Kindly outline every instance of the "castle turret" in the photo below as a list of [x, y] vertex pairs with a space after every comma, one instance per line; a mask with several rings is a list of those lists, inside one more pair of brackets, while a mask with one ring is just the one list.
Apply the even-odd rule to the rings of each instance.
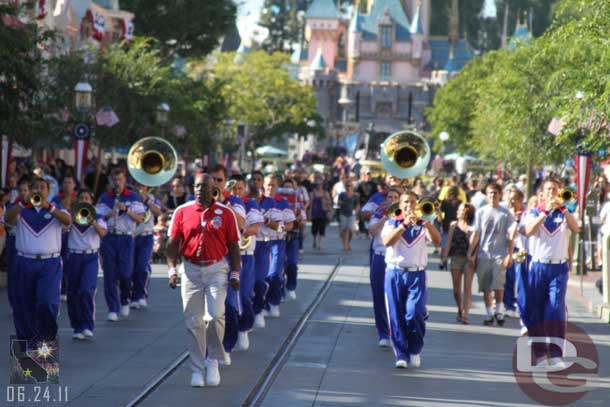
[[[339, 37], [342, 33], [340, 22], [341, 18], [340, 14], [333, 0], [314, 0], [307, 11], [307, 21], [305, 31], [306, 38], [309, 43], [309, 49], [322, 49], [324, 59], [330, 68], [334, 68], [338, 50], [338, 43]], [[315, 56], [310, 52], [308, 62], [310, 66]]]
[[355, 71], [355, 67], [357, 63], [357, 60], [360, 54], [360, 50], [362, 33], [362, 26], [361, 28], [362, 20], [358, 7], [355, 10], [350, 23], [348, 31], [348, 43], [347, 58], [348, 56], [347, 75], [349, 78], [353, 78]]

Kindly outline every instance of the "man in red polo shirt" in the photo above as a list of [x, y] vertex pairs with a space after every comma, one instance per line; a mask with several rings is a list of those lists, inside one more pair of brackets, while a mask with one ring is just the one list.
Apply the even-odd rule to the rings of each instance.
[[[181, 292], [183, 305], [183, 313], [188, 334], [188, 343], [192, 369], [191, 386], [195, 387], [216, 386], [220, 383], [220, 375], [218, 369], [218, 359], [223, 359], [224, 322], [227, 273], [229, 273], [229, 283], [233, 290], [239, 290], [240, 251], [238, 242], [240, 238], [236, 218], [231, 209], [213, 199], [214, 179], [207, 174], [197, 174], [194, 184], [195, 200], [184, 204], [175, 209], [169, 229], [169, 240], [166, 252], [169, 268], [169, 285], [173, 288], [177, 287], [178, 277], [176, 267], [179, 255], [184, 259], [184, 272], [182, 276]], [[210, 349], [206, 361], [207, 337], [206, 327], [203, 318], [206, 312], [206, 303], [207, 311], [215, 324], [218, 346]], [[230, 269], [225, 259], [229, 255]], [[205, 383], [203, 375], [205, 370]]]

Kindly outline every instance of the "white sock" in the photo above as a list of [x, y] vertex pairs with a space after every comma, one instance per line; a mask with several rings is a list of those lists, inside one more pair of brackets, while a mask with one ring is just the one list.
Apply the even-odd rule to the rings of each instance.
[[492, 307], [486, 307], [486, 312], [488, 317], [489, 317], [493, 316]]
[[496, 303], [495, 309], [496, 313], [503, 313], [503, 303]]

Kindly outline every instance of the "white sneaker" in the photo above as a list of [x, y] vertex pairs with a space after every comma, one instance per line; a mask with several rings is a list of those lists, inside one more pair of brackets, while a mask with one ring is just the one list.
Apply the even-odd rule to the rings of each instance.
[[204, 378], [201, 372], [197, 371], [192, 373], [190, 385], [192, 387], [204, 387], [205, 383], [204, 382]]
[[84, 329], [82, 332], [85, 337], [88, 338], [92, 338], [94, 335], [92, 331], [88, 329]]
[[412, 355], [411, 354], [409, 363], [414, 367], [416, 367], [416, 368], [421, 366], [421, 358], [419, 354], [416, 355]]
[[209, 359], [211, 360], [206, 360], [206, 382], [208, 386], [218, 386], [220, 383], [220, 375], [218, 365], [218, 361], [214, 359]]
[[378, 343], [378, 346], [384, 348], [386, 348], [390, 346], [390, 342], [389, 339], [380, 339]]
[[396, 369], [397, 368], [405, 369], [409, 366], [408, 365], [406, 360], [397, 360], [395, 364]]
[[238, 332], [238, 337], [237, 342], [235, 346], [235, 350], [238, 351], [247, 351], [249, 348], [249, 339], [248, 332]]
[[258, 313], [260, 314], [256, 314], [254, 320], [254, 327], [259, 328], [265, 328], [266, 325], [265, 320], [263, 313]]
[[280, 316], [280, 312], [279, 305], [270, 305], [269, 312], [269, 316], [272, 318], [279, 318]]
[[67, 300], [67, 295], [65, 294], [61, 294], [60, 297], [61, 302], [66, 302]]
[[146, 308], [148, 306], [147, 301], [145, 298], [143, 298], [138, 301], [139, 307], [144, 308]]
[[504, 315], [507, 317], [511, 318], [515, 318], [515, 319], [519, 318], [519, 314], [517, 310], [507, 310]]
[[231, 366], [232, 362], [230, 353], [224, 353], [223, 360], [220, 360], [218, 361], [219, 365], [227, 366]]
[[127, 318], [129, 316], [130, 312], [130, 306], [128, 305], [123, 305], [120, 310], [120, 314], [123, 318]]
[[113, 312], [110, 312], [107, 316], [106, 320], [108, 321], [117, 322], [119, 319], [117, 313]]
[[520, 330], [520, 336], [528, 336], [528, 328], [526, 326], [522, 326]]
[[269, 315], [269, 313], [267, 309], [263, 309], [261, 313], [262, 313], [263, 317], [268, 317]]
[[131, 303], [130, 301], [129, 307], [132, 308], [139, 309], [140, 307], [139, 303], [136, 301], [132, 301]]
[[293, 290], [288, 290], [286, 296], [287, 300], [294, 301], [296, 300], [297, 296], [296, 297], [296, 292]]
[[84, 334], [80, 332], [75, 332], [77, 333], [73, 333], [72, 338], [78, 340], [83, 340], [85, 339], [85, 335]]

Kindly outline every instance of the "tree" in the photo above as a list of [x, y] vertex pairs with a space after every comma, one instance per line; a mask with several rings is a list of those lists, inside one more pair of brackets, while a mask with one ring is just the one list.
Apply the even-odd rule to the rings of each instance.
[[301, 31], [303, 27], [298, 13], [307, 7], [307, 1], [289, 0], [265, 0], [261, 14], [259, 24], [269, 30], [269, 34], [262, 44], [263, 47], [268, 53], [290, 51], [293, 43], [297, 43], [300, 39]]
[[240, 63], [234, 63], [235, 53], [219, 54], [210, 72], [210, 76], [224, 83], [221, 92], [228, 105], [228, 116], [234, 123], [243, 122], [249, 124], [251, 140], [258, 144], [264, 143], [288, 133], [297, 133], [303, 135], [315, 132], [306, 124], [316, 120], [316, 97], [312, 87], [290, 77], [284, 65], [288, 63], [288, 56], [281, 53], [268, 54], [262, 51], [257, 51], [245, 55]]
[[235, 3], [231, 0], [202, 1], [198, 0], [123, 0], [120, 5], [126, 10], [134, 12], [136, 29], [139, 35], [155, 37], [158, 41], [165, 55], [177, 53], [184, 57], [197, 57], [207, 55], [218, 46], [220, 38], [226, 33], [235, 21], [236, 9]]

